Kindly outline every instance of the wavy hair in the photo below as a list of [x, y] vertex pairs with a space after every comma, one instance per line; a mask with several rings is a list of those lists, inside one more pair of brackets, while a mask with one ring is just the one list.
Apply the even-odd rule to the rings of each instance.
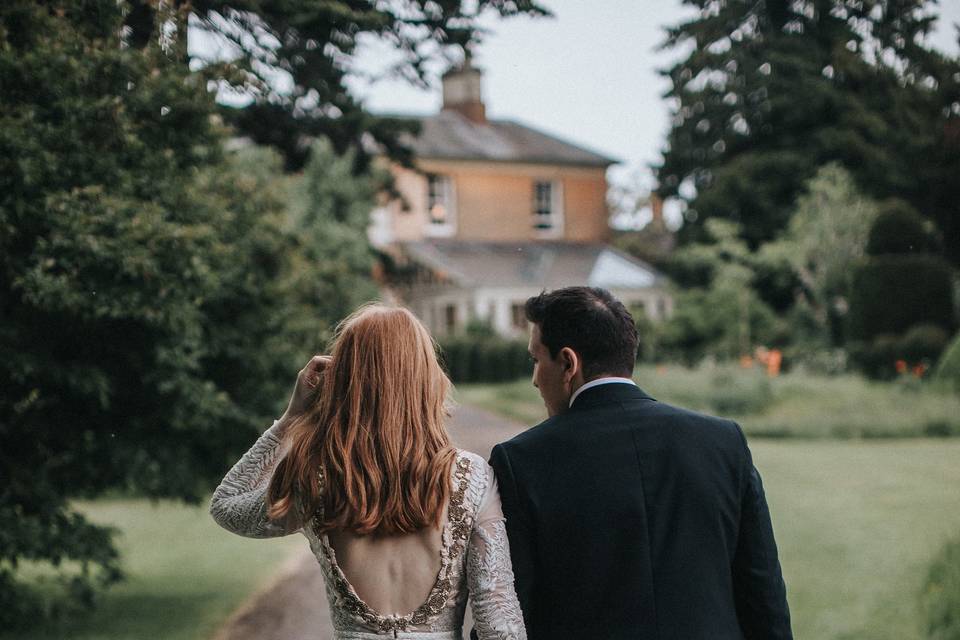
[[[320, 531], [342, 528], [362, 535], [404, 533], [439, 524], [450, 490], [449, 474], [456, 455], [445, 427], [450, 382], [438, 362], [434, 342], [425, 327], [409, 310], [377, 303], [361, 307], [339, 325], [332, 344], [331, 361], [320, 381], [316, 404], [292, 424], [286, 436], [291, 446], [273, 474], [267, 493], [267, 516], [276, 521], [301, 524], [314, 515], [323, 499], [323, 518], [315, 520]], [[318, 485], [318, 472], [323, 472], [324, 488], [322, 499]]]

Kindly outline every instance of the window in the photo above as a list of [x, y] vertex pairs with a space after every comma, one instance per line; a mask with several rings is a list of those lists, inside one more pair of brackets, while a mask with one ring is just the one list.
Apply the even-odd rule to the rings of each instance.
[[524, 303], [511, 303], [511, 320], [513, 328], [526, 331], [528, 325], [525, 313]]
[[456, 306], [452, 304], [446, 305], [444, 310], [445, 320], [445, 327], [447, 335], [451, 335], [455, 333], [457, 329], [457, 310]]
[[536, 180], [533, 186], [533, 229], [540, 235], [552, 236], [562, 233], [562, 215], [561, 208], [562, 198], [560, 192], [560, 181]]
[[427, 195], [428, 235], [452, 235], [455, 227], [454, 212], [453, 184], [449, 176], [434, 174], [427, 174]]

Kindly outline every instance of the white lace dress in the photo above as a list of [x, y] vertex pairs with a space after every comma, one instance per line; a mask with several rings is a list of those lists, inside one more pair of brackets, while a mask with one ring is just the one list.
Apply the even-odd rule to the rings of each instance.
[[[359, 597], [339, 566], [327, 535], [318, 533], [313, 520], [299, 530], [306, 538], [323, 571], [336, 640], [362, 640], [378, 638], [404, 638], [412, 640], [461, 640], [464, 615], [469, 594], [475, 628], [480, 639], [526, 639], [522, 615], [514, 589], [508, 542], [493, 471], [480, 456], [460, 450], [454, 465], [451, 479], [452, 487], [447, 519], [442, 529], [441, 567], [427, 600], [413, 612], [405, 615], [383, 615], [371, 608]], [[219, 525], [236, 534], [258, 538], [281, 536], [297, 532], [285, 529], [266, 518], [265, 494], [272, 474], [283, 453], [275, 422], [234, 466], [214, 492], [209, 510]]]

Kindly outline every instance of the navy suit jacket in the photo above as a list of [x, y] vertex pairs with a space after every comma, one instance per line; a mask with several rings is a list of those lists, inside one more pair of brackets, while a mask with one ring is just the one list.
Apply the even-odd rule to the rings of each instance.
[[661, 640], [792, 639], [786, 594], [766, 500], [743, 433], [735, 422], [691, 412], [658, 402], [633, 385], [612, 382], [583, 391], [567, 412], [553, 417], [493, 449], [490, 462], [497, 476], [505, 515], [517, 590], [530, 640], [570, 638]]

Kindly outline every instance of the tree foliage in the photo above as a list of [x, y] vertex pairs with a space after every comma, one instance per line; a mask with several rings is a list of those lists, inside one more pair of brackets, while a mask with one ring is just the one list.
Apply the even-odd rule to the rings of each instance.
[[723, 358], [732, 358], [751, 353], [756, 345], [775, 346], [782, 341], [784, 326], [770, 307], [761, 299], [756, 290], [756, 277], [761, 265], [742, 239], [738, 225], [727, 220], [713, 219], [706, 224], [707, 241], [689, 244], [675, 252], [665, 268], [684, 289], [676, 295], [674, 314], [660, 329], [662, 346], [667, 353], [693, 363], [707, 355]]
[[700, 11], [696, 18], [668, 30], [665, 48], [692, 47], [689, 55], [668, 70], [673, 120], [663, 163], [658, 169], [661, 196], [684, 195], [689, 206], [682, 236], [687, 241], [705, 234], [704, 221], [718, 216], [740, 223], [743, 236], [754, 248], [786, 230], [795, 199], [819, 167], [835, 160], [852, 172], [860, 188], [875, 198], [902, 197], [937, 223], [948, 241], [945, 248], [954, 263], [960, 263], [960, 230], [957, 213], [960, 185], [953, 177], [960, 168], [960, 61], [927, 48], [924, 38], [934, 24], [933, 3], [925, 0], [848, 2], [844, 0], [804, 1], [686, 0]]
[[850, 174], [836, 162], [821, 168], [807, 184], [794, 209], [786, 230], [777, 241], [761, 246], [760, 255], [767, 264], [786, 263], [797, 277], [797, 303], [801, 308], [798, 312], [813, 319], [821, 346], [843, 342], [843, 326], [848, 308], [851, 289], [851, 272], [863, 256], [877, 212], [877, 205], [859, 192]]
[[[405, 0], [401, 2], [372, 2], [368, 0], [320, 0], [307, 3], [275, 0], [176, 0], [181, 29], [204, 31], [228, 42], [238, 56], [227, 65], [192, 47], [195, 60], [212, 62], [207, 74], [222, 84], [253, 94], [253, 102], [238, 110], [226, 110], [239, 129], [260, 143], [273, 145], [283, 153], [289, 168], [301, 168], [309, 156], [305, 139], [324, 137], [331, 141], [339, 154], [359, 144], [364, 133], [368, 134], [397, 159], [409, 160], [410, 152], [398, 142], [398, 135], [412, 126], [409, 122], [372, 116], [348, 91], [344, 79], [354, 71], [351, 60], [363, 39], [378, 39], [389, 42], [397, 58], [389, 72], [425, 86], [428, 63], [479, 40], [482, 34], [476, 20], [488, 10], [503, 16], [547, 14], [534, 0], [493, 0], [461, 1]], [[158, 29], [152, 15], [156, 1], [135, 0], [127, 21], [132, 44], [149, 43]], [[364, 167], [366, 158], [362, 153], [354, 159]], [[287, 87], [277, 82], [277, 78], [285, 78]]]
[[[0, 515], [5, 523], [0, 539], [0, 625], [29, 621], [40, 605], [18, 577], [25, 564], [54, 566], [74, 600], [91, 603], [96, 587], [120, 578], [120, 566], [110, 529], [89, 523], [69, 501], [113, 490], [198, 501], [251, 440], [280, 410], [294, 372], [321, 345], [346, 308], [375, 293], [360, 211], [372, 208], [376, 179], [349, 171], [355, 161], [321, 146], [305, 178], [283, 176], [280, 154], [255, 148], [224, 154], [215, 105], [203, 75], [191, 72], [176, 49], [156, 40], [139, 49], [121, 41], [124, 7], [111, 0], [65, 0], [52, 4], [16, 0], [0, 3], [0, 286]], [[310, 193], [299, 208], [288, 206], [292, 193]]]

